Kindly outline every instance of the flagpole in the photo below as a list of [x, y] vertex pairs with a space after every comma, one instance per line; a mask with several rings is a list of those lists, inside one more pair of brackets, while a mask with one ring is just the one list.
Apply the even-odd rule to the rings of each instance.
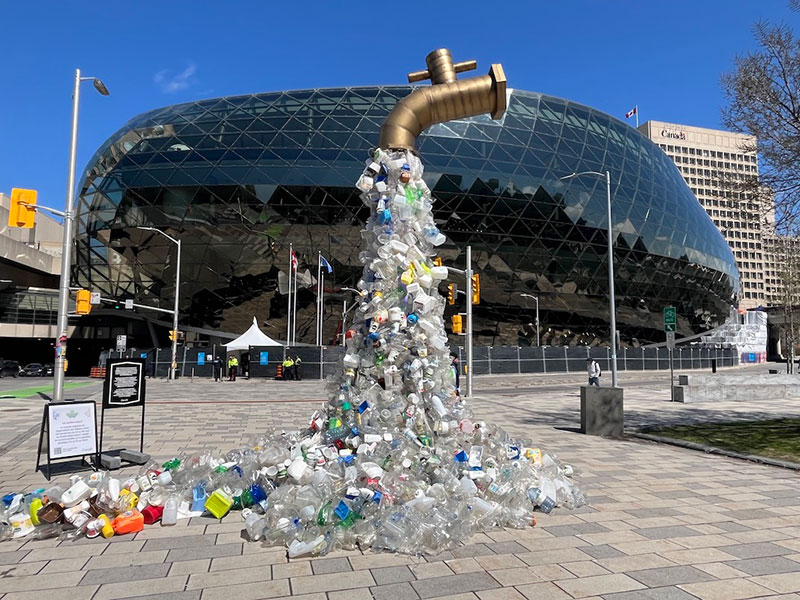
[[287, 347], [291, 342], [290, 336], [291, 328], [292, 284], [292, 245], [290, 242], [289, 263], [289, 267], [288, 272], [289, 276], [288, 285], [289, 286], [287, 298], [287, 336], [286, 334]]
[[321, 315], [321, 251], [318, 251], [318, 260], [317, 283], [317, 302], [316, 335], [316, 344], [321, 346], [321, 327], [320, 329]]
[[636, 127], [638, 130], [639, 122], [639, 116], [638, 105], [636, 105], [635, 108], [636, 123]]
[[296, 329], [297, 307], [297, 294], [298, 288], [297, 284], [299, 265], [299, 259], [297, 259], [297, 267], [295, 268], [294, 279], [293, 309], [292, 337], [293, 346], [296, 342]]

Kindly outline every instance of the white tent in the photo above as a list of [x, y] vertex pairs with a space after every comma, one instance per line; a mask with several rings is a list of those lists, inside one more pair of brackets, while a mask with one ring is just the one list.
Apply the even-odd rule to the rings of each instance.
[[229, 352], [233, 351], [248, 350], [250, 346], [281, 346], [281, 344], [272, 339], [261, 331], [257, 324], [255, 316], [253, 322], [249, 329], [236, 339], [224, 345]]

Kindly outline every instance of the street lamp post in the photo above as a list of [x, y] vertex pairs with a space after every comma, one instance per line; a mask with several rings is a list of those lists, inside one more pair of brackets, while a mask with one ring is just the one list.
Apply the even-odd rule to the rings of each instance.
[[537, 347], [541, 346], [540, 341], [540, 331], [539, 308], [539, 301], [538, 297], [530, 294], [525, 293], [521, 293], [520, 296], [534, 299], [536, 303], [536, 315], [535, 319], [536, 331]]
[[611, 350], [612, 387], [618, 387], [617, 363], [617, 343], [614, 276], [613, 241], [613, 233], [612, 212], [610, 171], [601, 172], [595, 171], [575, 172], [559, 179], [566, 180], [586, 175], [590, 175], [598, 177], [605, 178], [607, 195], [607, 217], [608, 239], [608, 272]]
[[76, 69], [74, 79], [71, 133], [66, 199], [66, 206], [64, 215], [61, 270], [59, 288], [58, 315], [57, 320], [56, 343], [57, 352], [54, 364], [54, 381], [53, 402], [63, 402], [65, 373], [64, 368], [66, 351], [62, 346], [62, 338], [66, 340], [68, 325], [68, 309], [72, 243], [74, 216], [74, 197], [80, 90], [80, 82], [85, 81], [92, 81], [95, 88], [99, 93], [105, 96], [109, 95], [108, 90], [100, 79], [93, 77], [81, 77], [80, 69]]
[[173, 314], [173, 330], [171, 356], [171, 362], [169, 372], [169, 380], [174, 380], [177, 364], [178, 316], [179, 318], [179, 295], [180, 277], [181, 255], [181, 240], [172, 237], [161, 230], [153, 227], [143, 227], [136, 227], [141, 230], [152, 231], [159, 233], [177, 246], [176, 267], [175, 296]]

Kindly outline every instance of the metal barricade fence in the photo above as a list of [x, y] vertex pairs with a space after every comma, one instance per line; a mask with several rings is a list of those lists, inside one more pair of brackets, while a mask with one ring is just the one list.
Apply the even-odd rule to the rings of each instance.
[[[571, 347], [555, 346], [533, 347], [503, 346], [494, 347], [481, 346], [473, 348], [473, 375], [573, 373], [585, 373], [587, 357], [596, 360], [604, 373], [611, 373], [610, 347]], [[279, 347], [250, 347], [248, 373], [255, 378], [275, 378], [278, 367], [287, 355], [301, 360], [300, 373], [302, 379], [324, 379], [337, 371], [345, 354], [345, 348], [338, 346], [307, 346]], [[739, 357], [735, 348], [679, 347], [674, 350], [674, 368], [678, 370], [711, 369], [713, 359], [719, 368], [739, 365]], [[222, 375], [227, 376], [227, 355], [217, 348], [180, 348], [178, 352], [178, 376], [213, 377], [213, 357], [216, 351], [223, 363]], [[625, 348], [620, 350], [617, 357], [617, 367], [619, 372], [630, 371], [669, 370], [669, 350], [660, 348]], [[171, 349], [167, 348], [131, 349], [126, 356], [146, 358], [146, 373], [156, 377], [168, 377]], [[462, 374], [466, 372], [466, 350], [459, 346], [450, 349], [458, 355]], [[239, 373], [243, 373], [241, 359]]]

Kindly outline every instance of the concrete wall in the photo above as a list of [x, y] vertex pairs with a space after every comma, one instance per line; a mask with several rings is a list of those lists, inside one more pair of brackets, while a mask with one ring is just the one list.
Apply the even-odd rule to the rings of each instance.
[[800, 400], [800, 375], [729, 375], [725, 374], [709, 375], [693, 375], [679, 375], [679, 385], [675, 391], [675, 401], [687, 403], [702, 402], [742, 401], [763, 400]]

